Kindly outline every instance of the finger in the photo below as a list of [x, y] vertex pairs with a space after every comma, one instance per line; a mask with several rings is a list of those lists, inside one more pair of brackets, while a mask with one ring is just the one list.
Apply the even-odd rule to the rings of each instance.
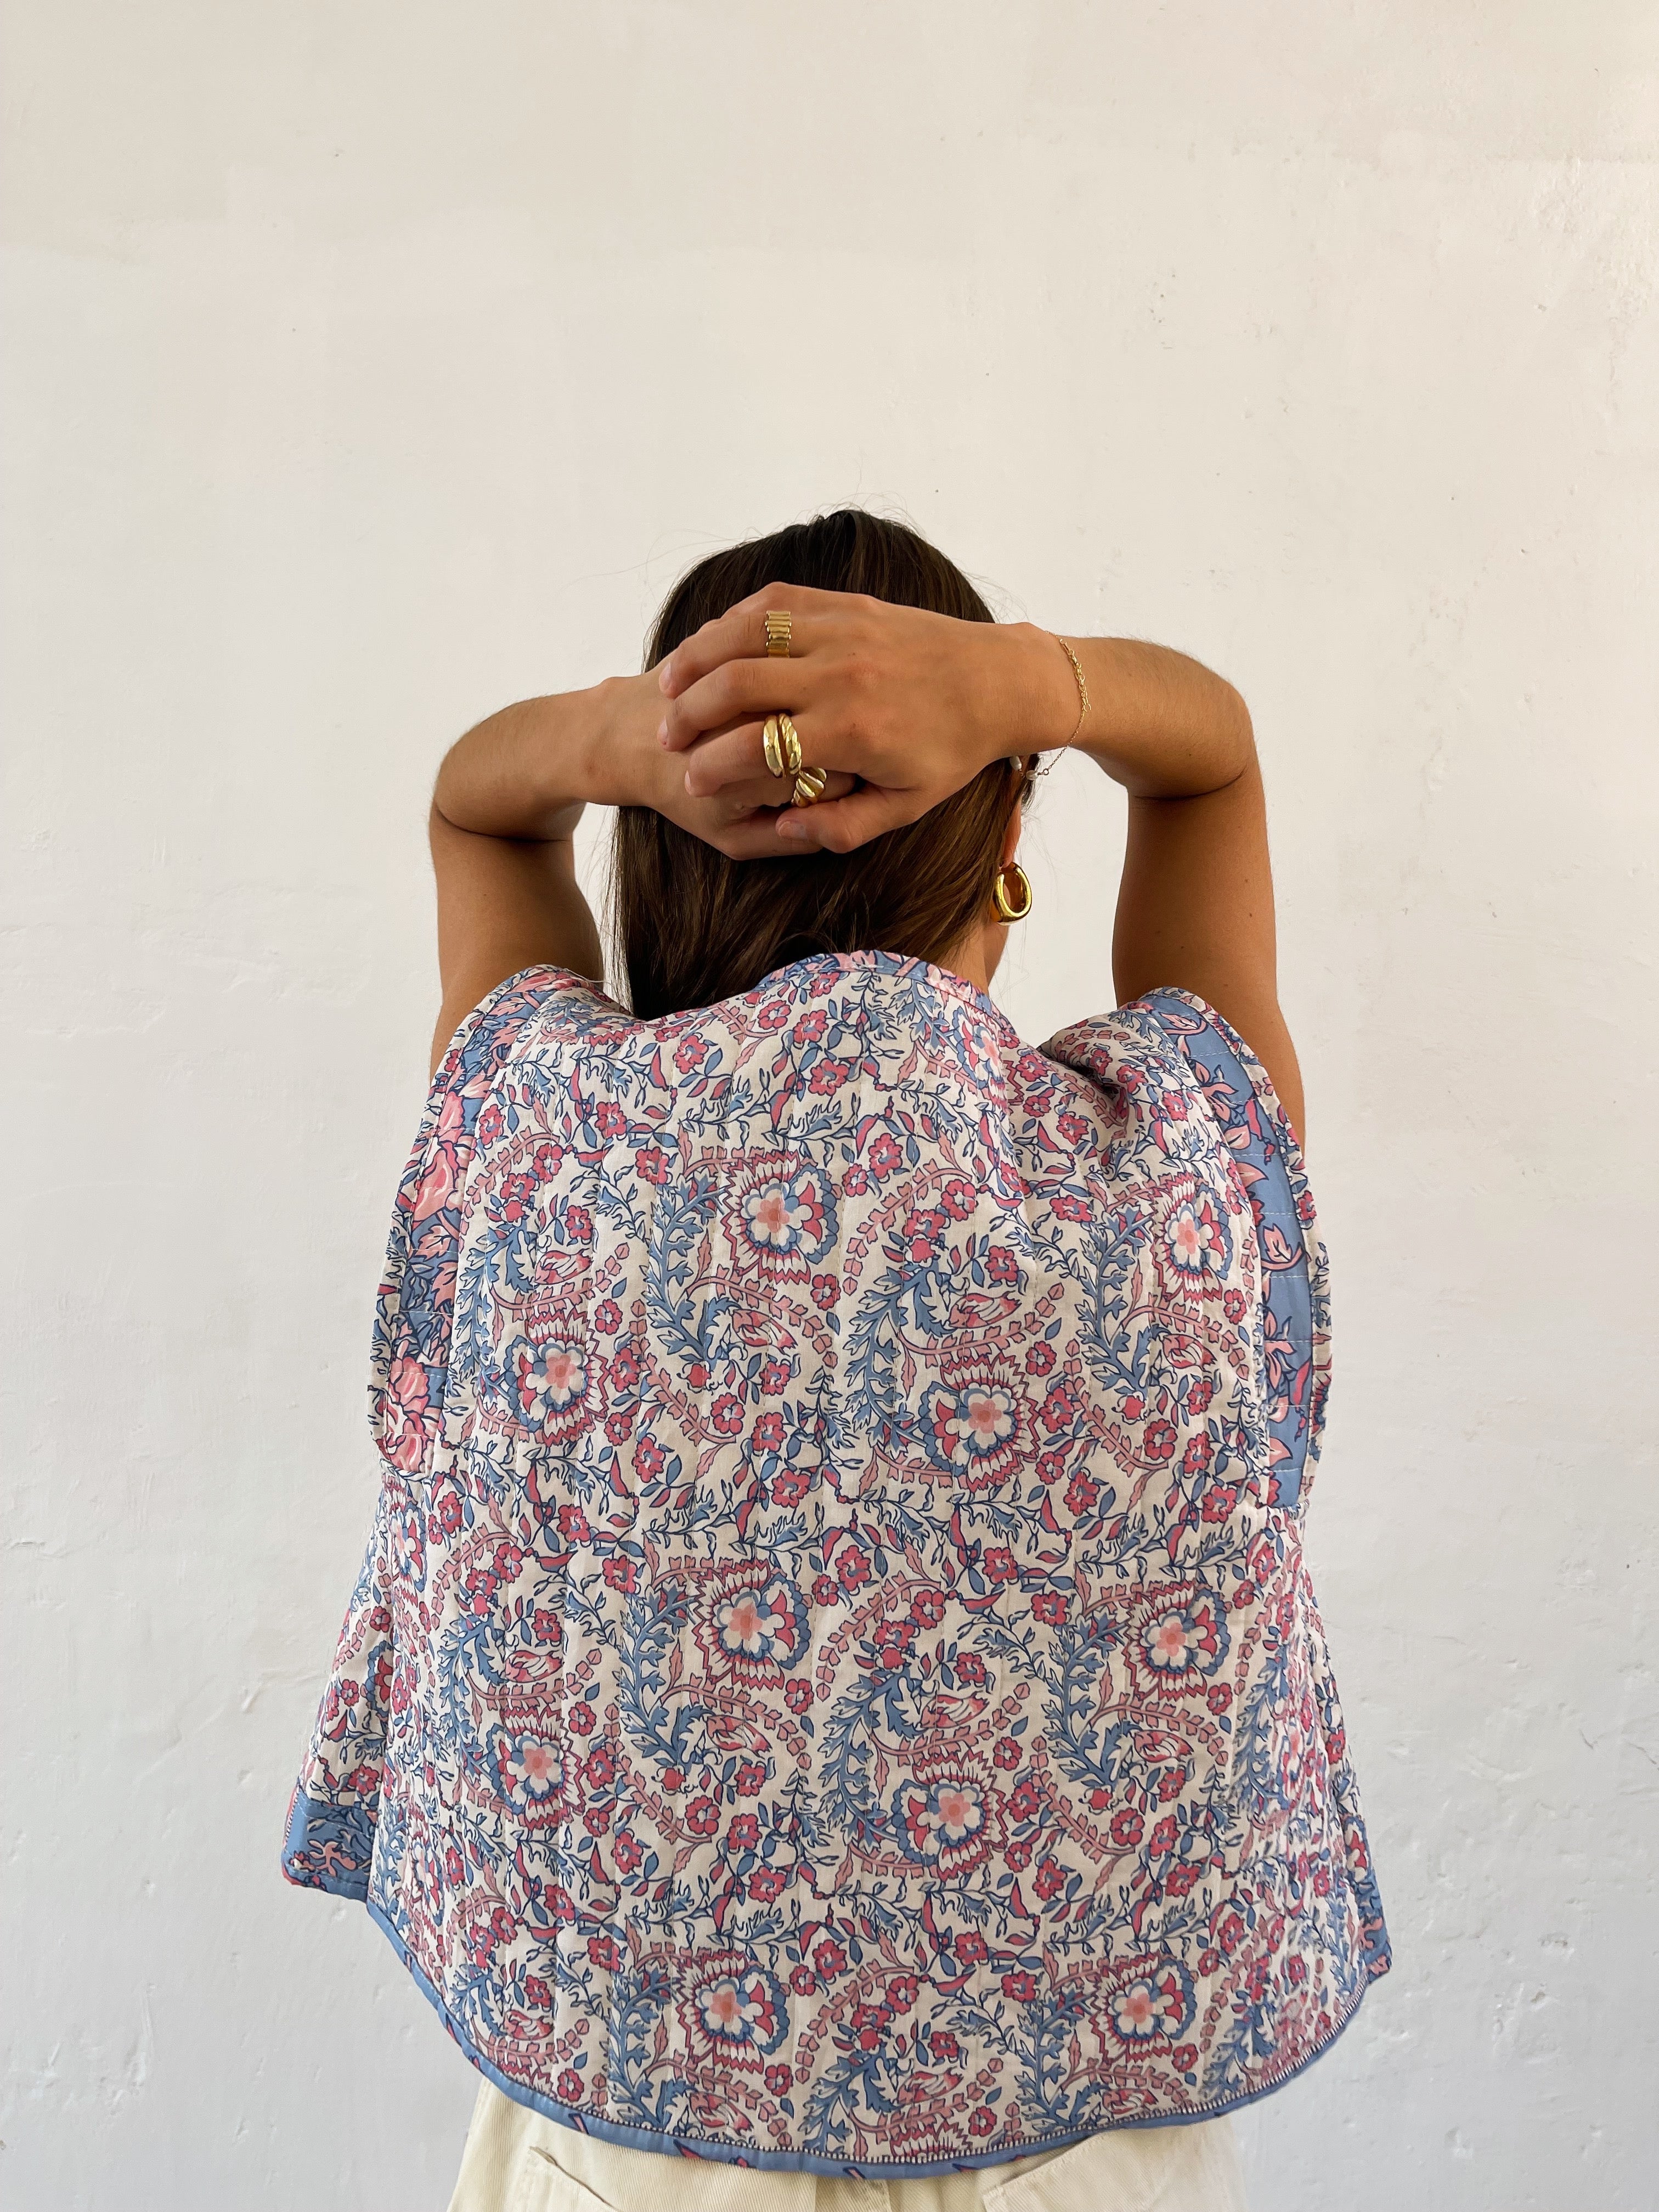
[[799, 716], [815, 694], [805, 665], [773, 659], [738, 658], [723, 663], [668, 703], [658, 732], [659, 742], [672, 750], [681, 750], [724, 727], [746, 720], [763, 721], [767, 714], [784, 709]]
[[757, 782], [763, 779], [770, 784], [773, 805], [781, 803], [781, 794], [787, 791], [787, 783], [771, 776], [764, 761], [763, 722], [748, 720], [701, 738], [686, 754], [684, 781], [688, 795], [705, 798], [739, 782]]
[[904, 811], [901, 795], [866, 786], [833, 801], [826, 786], [826, 795], [817, 805], [794, 809], [777, 824], [781, 841], [805, 848], [848, 853], [912, 817]]
[[[776, 785], [773, 782], [768, 801], [696, 832], [732, 858], [797, 856], [811, 848], [781, 838], [779, 825], [803, 811], [791, 806], [778, 808], [775, 802]], [[853, 779], [842, 776], [830, 779], [825, 789], [833, 796], [840, 797], [853, 787]]]
[[[723, 787], [718, 794], [717, 807], [720, 817], [730, 820], [758, 812], [789, 809], [793, 803], [793, 778], [779, 781], [763, 770], [758, 776], [749, 775]], [[839, 799], [857, 788], [855, 777], [837, 772], [826, 776], [823, 790], [827, 799]], [[708, 803], [704, 794], [688, 793], [690, 796]]]
[[[769, 783], [774, 804], [781, 803], [792, 788], [793, 776], [774, 777], [765, 761], [763, 740], [764, 723], [750, 720], [702, 739], [686, 755], [685, 788], [694, 797], [709, 796], [739, 782]], [[798, 732], [802, 746], [803, 765], [810, 765], [808, 740]], [[850, 775], [842, 778], [849, 789], [853, 780]]]
[[659, 671], [659, 687], [672, 698], [729, 659], [768, 657], [763, 619], [768, 611], [787, 611], [792, 617], [789, 659], [803, 657], [822, 641], [822, 621], [846, 609], [850, 595], [820, 591], [809, 587], [776, 584], [768, 586], [704, 625], [665, 657]]

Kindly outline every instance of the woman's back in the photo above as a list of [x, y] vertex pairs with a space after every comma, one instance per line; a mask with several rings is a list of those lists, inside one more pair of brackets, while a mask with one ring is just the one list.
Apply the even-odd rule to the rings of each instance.
[[1326, 1374], [1323, 1263], [1295, 1141], [1254, 1055], [1200, 1000], [1164, 991], [1032, 1050], [973, 985], [927, 963], [875, 952], [807, 958], [717, 1006], [640, 1024], [570, 971], [533, 968], [508, 981], [462, 1026], [440, 1071], [399, 1198], [375, 1344], [375, 1423], [387, 1474], [380, 1514], [294, 1811], [289, 1875], [368, 1899], [474, 2057], [516, 2098], [615, 2141], [825, 2172], [897, 2172], [1009, 2159], [1119, 2124], [1211, 2115], [1279, 2084], [1340, 2027], [1387, 1953], [1298, 1528]]

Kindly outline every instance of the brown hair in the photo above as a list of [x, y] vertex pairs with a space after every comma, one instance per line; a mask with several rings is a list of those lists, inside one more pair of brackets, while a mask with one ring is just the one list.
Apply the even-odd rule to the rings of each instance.
[[[1006, 827], [1017, 803], [1030, 796], [1034, 760], [999, 760], [925, 815], [845, 854], [822, 853], [775, 860], [734, 860], [650, 809], [620, 809], [613, 855], [612, 915], [634, 1013], [644, 1020], [745, 993], [775, 969], [814, 953], [880, 950], [938, 962], [958, 946], [989, 905]], [[843, 509], [710, 556], [690, 569], [669, 592], [649, 637], [645, 666], [653, 667], [702, 625], [769, 583], [855, 592], [969, 621], [993, 622], [991, 611], [960, 570], [911, 529], [856, 509]]]

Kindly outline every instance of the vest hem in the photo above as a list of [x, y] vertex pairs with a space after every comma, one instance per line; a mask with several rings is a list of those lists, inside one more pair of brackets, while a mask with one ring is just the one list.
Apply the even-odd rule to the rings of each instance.
[[[541, 2094], [507, 2075], [477, 2049], [381, 1907], [365, 1896], [365, 1909], [392, 1947], [416, 1987], [434, 2008], [450, 2037], [476, 2069], [501, 2094], [555, 2124], [625, 2148], [736, 2165], [750, 2170], [809, 2172], [834, 2178], [884, 2180], [929, 2177], [987, 2168], [1072, 2147], [1095, 2136], [1146, 2127], [1195, 2124], [1224, 2118], [1285, 2087], [1330, 2049], [1354, 2019], [1373, 1980], [1382, 1978], [1375, 1969], [1360, 1984], [1350, 2005], [1327, 2033], [1276, 2076], [1206, 2108], [1118, 2121], [973, 2154], [929, 2161], [879, 2160], [856, 2163], [821, 2157], [809, 2152], [764, 2150], [712, 2136], [668, 2135], [596, 2118]], [[325, 1880], [309, 1885], [350, 1895]]]

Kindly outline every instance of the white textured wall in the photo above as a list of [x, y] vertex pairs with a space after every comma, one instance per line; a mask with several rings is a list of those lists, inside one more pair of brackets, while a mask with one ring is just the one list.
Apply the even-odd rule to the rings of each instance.
[[[1181, 643], [1230, 672], [1253, 702], [1272, 788], [1289, 1011], [1308, 1072], [1315, 1175], [1338, 1268], [1338, 1386], [1312, 1533], [1399, 1961], [1334, 2054], [1241, 2123], [1259, 2212], [1628, 2209], [1655, 2203], [1656, 1954], [1655, 1335], [1656, 278], [1658, 15], [1649, 0], [1278, 0], [1278, 4], [430, 5], [12, 0], [6, 37], [6, 1036], [4, 1882], [8, 1910], [0, 2200], [13, 2212], [416, 2211], [445, 2203], [474, 2081], [360, 1911], [285, 1890], [276, 1871], [284, 1804], [372, 1502], [361, 1378], [384, 1218], [420, 1097], [435, 975], [422, 821], [440, 750], [494, 704], [631, 665], [659, 591], [700, 550], [847, 498], [905, 512], [1017, 611]], [[1102, 1006], [1119, 810], [1104, 781], [1067, 763], [1047, 787], [1036, 837], [1037, 903], [1004, 987], [1028, 1035]]]

